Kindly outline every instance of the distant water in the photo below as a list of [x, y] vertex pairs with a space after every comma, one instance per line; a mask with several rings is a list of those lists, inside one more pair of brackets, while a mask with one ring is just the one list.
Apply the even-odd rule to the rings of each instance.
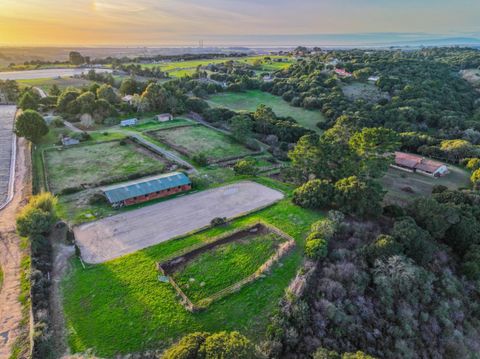
[[335, 48], [340, 47], [408, 47], [435, 46], [465, 46], [480, 47], [480, 34], [464, 36], [453, 36], [417, 33], [365, 33], [361, 34], [321, 34], [299, 35], [262, 35], [240, 36], [225, 36], [211, 37], [209, 40], [217, 44], [232, 45], [241, 45], [253, 47], [289, 47], [301, 45], [306, 46], [314, 46]]

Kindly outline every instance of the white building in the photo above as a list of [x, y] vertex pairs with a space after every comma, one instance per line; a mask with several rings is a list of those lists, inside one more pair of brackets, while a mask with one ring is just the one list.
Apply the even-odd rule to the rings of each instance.
[[121, 127], [127, 127], [136, 125], [138, 123], [138, 119], [136, 118], [131, 118], [133, 119], [122, 120], [120, 124]]
[[157, 121], [161, 122], [165, 122], [173, 120], [173, 115], [169, 113], [163, 113], [165, 114], [160, 114], [156, 116], [157, 120]]

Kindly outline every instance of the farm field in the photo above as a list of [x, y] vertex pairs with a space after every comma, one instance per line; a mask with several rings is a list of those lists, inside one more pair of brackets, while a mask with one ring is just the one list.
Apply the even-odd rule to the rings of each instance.
[[90, 86], [93, 82], [85, 79], [69, 77], [62, 77], [60, 78], [41, 78], [27, 79], [17, 80], [20, 87], [26, 87], [30, 86], [39, 87], [43, 89], [44, 91], [48, 91], [53, 85], [57, 85], [60, 89], [64, 89], [68, 87], [75, 87]]
[[[98, 356], [111, 356], [158, 347], [165, 347], [187, 333], [194, 331], [238, 330], [258, 343], [261, 339], [272, 311], [276, 309], [286, 287], [294, 276], [302, 260], [303, 242], [311, 224], [323, 216], [320, 212], [302, 209], [292, 204], [288, 198], [270, 207], [236, 220], [225, 226], [213, 228], [175, 240], [163, 243], [118, 259], [84, 269], [78, 260], [72, 260], [73, 269], [63, 282], [64, 303], [69, 336], [69, 342], [72, 352], [81, 352], [91, 347]], [[156, 263], [179, 255], [208, 242], [222, 234], [258, 223], [258, 221], [269, 223], [296, 239], [297, 246], [278, 263], [274, 265], [265, 277], [245, 286], [241, 290], [213, 303], [204, 312], [190, 313], [181, 305], [171, 284], [159, 282]]]
[[111, 182], [118, 180], [126, 180], [129, 175], [145, 175], [164, 172], [167, 163], [161, 157], [153, 155], [142, 148], [130, 143], [123, 145], [116, 141], [92, 144], [78, 145], [63, 150], [53, 149], [46, 150], [44, 153], [48, 184], [51, 191], [58, 193], [67, 188], [76, 188], [85, 184], [90, 185]]
[[[41, 79], [63, 77], [70, 77], [76, 75], [80, 75], [89, 71], [89, 69], [85, 68], [57, 68], [53, 69], [28, 70], [24, 71], [12, 71], [0, 72], [0, 80], [16, 80], [37, 79]], [[96, 72], [101, 73], [112, 72], [112, 69], [95, 69]]]
[[190, 300], [194, 303], [211, 296], [251, 275], [263, 265], [275, 252], [279, 245], [284, 239], [279, 235], [272, 233], [265, 233], [261, 234], [252, 234], [239, 240], [221, 245], [201, 254], [197, 257], [187, 263], [180, 269], [174, 272], [173, 278]]
[[456, 189], [470, 186], [469, 174], [464, 170], [458, 167], [448, 165], [450, 172], [448, 175], [438, 178], [431, 177], [416, 173], [410, 173], [394, 168], [390, 168], [387, 173], [381, 181], [382, 185], [388, 191], [384, 200], [388, 203], [394, 203], [405, 204], [416, 198], [431, 195], [434, 185], [443, 185], [451, 189]]
[[241, 182], [179, 197], [135, 210], [123, 213], [94, 222], [84, 224], [74, 228], [75, 236], [85, 262], [92, 263], [101, 263], [171, 239], [208, 226], [211, 220], [217, 217], [233, 218], [245, 213], [270, 205], [284, 198], [282, 193], [257, 183], [249, 182]]
[[[163, 71], [168, 72], [171, 77], [182, 77], [194, 74], [198, 66], [205, 66], [209, 64], [219, 64], [230, 60], [239, 62], [240, 63], [246, 63], [252, 65], [254, 61], [259, 60], [257, 59], [263, 60], [265, 56], [248, 56], [250, 57], [237, 58], [231, 57], [227, 58], [210, 59], [196, 60], [163, 62], [148, 64], [142, 64], [141, 66], [145, 68], [160, 67]], [[287, 68], [296, 60], [283, 56], [268, 56], [273, 59], [277, 58], [288, 59], [284, 62], [264, 61], [258, 70], [263, 71], [275, 71]]]
[[204, 154], [210, 162], [247, 155], [253, 152], [228, 136], [224, 134], [201, 125], [194, 125], [196, 126], [181, 127], [151, 132], [147, 134], [175, 149], [181, 153], [190, 157], [201, 154]]
[[172, 128], [182, 126], [196, 124], [191, 120], [187, 119], [178, 117], [180, 118], [174, 118], [173, 120], [165, 122], [158, 122], [155, 118], [150, 118], [140, 119], [138, 124], [129, 128], [129, 130], [139, 131], [140, 132], [149, 131]]
[[258, 90], [250, 90], [252, 91], [240, 92], [232, 92], [214, 95], [209, 98], [208, 102], [215, 107], [224, 107], [238, 111], [242, 110], [249, 111], [255, 111], [259, 105], [263, 104], [272, 108], [276, 115], [285, 117], [289, 116], [293, 118], [302, 126], [306, 128], [318, 132], [322, 131], [317, 127], [317, 123], [326, 121], [324, 115], [319, 111], [308, 110], [291, 106], [288, 102], [284, 101], [281, 97], [275, 96], [269, 93]]

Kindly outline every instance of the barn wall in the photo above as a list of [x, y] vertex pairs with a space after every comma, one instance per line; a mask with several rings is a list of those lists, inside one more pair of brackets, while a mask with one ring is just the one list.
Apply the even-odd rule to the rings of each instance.
[[123, 202], [126, 206], [141, 203], [160, 198], [163, 198], [171, 195], [190, 190], [191, 189], [191, 185], [189, 183], [188, 185], [180, 186], [182, 187], [178, 188], [177, 187], [158, 192], [157, 194], [156, 192], [143, 196], [136, 197], [136, 199], [128, 199]]

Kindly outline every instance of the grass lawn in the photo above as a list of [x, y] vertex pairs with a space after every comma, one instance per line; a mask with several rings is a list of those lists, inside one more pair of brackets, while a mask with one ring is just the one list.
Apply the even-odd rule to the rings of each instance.
[[275, 253], [276, 249], [283, 238], [276, 234], [270, 233], [261, 235], [251, 235], [241, 240], [221, 245], [200, 255], [187, 263], [185, 267], [173, 274], [174, 279], [183, 291], [189, 298], [194, 303], [206, 298], [230, 286], [251, 275]]
[[324, 122], [325, 118], [320, 111], [308, 110], [291, 106], [288, 102], [284, 101], [281, 97], [275, 96], [269, 93], [258, 90], [250, 90], [252, 91], [240, 92], [231, 92], [214, 95], [210, 97], [208, 102], [215, 107], [225, 107], [237, 111], [242, 110], [251, 111], [255, 111], [259, 105], [263, 104], [272, 108], [276, 115], [285, 117], [289, 116], [295, 119], [303, 127], [319, 132], [322, 132], [316, 125], [320, 122]]
[[[461, 188], [470, 186], [470, 181], [468, 172], [458, 167], [448, 165], [450, 173], [443, 177], [437, 178], [415, 173], [410, 173], [393, 168], [390, 168], [387, 173], [381, 181], [385, 189], [388, 191], [385, 197], [386, 203], [392, 203], [405, 204], [414, 199], [420, 197], [430, 195], [435, 185], [444, 185], [451, 189]], [[405, 190], [410, 187], [413, 192]]]
[[174, 118], [173, 120], [165, 122], [159, 122], [153, 118], [141, 119], [138, 124], [129, 128], [129, 130], [139, 131], [140, 132], [157, 130], [164, 129], [172, 128], [181, 126], [194, 124], [194, 122], [188, 119], [180, 118]]
[[138, 147], [132, 144], [120, 145], [120, 142], [115, 141], [113, 142], [99, 143], [88, 145], [79, 145], [61, 150], [54, 149], [45, 151], [45, 159], [47, 171], [47, 178], [50, 190], [57, 193], [66, 188], [77, 187], [83, 184], [94, 184], [103, 181], [116, 180], [120, 179], [126, 180], [126, 176], [134, 174], [146, 174], [160, 173], [165, 169], [165, 164], [157, 158], [147, 155]]
[[[292, 204], [288, 198], [268, 208], [234, 221], [227, 226], [214, 228], [176, 240], [169, 241], [112, 261], [84, 269], [77, 260], [72, 260], [73, 268], [63, 282], [64, 304], [70, 344], [72, 352], [82, 352], [91, 347], [97, 356], [110, 357], [122, 353], [136, 352], [152, 348], [165, 347], [185, 334], [196, 331], [238, 330], [256, 341], [261, 340], [270, 316], [277, 307], [286, 287], [294, 276], [302, 260], [304, 238], [311, 224], [322, 217], [322, 213], [302, 209]], [[190, 314], [179, 302], [175, 292], [170, 284], [159, 282], [156, 262], [171, 258], [204, 243], [225, 232], [257, 223], [259, 221], [270, 223], [296, 239], [297, 247], [273, 267], [267, 276], [247, 285], [240, 290], [211, 304], [205, 311]]]
[[165, 143], [170, 146], [191, 157], [202, 153], [206, 155], [209, 161], [215, 161], [237, 156], [247, 155], [253, 152], [225, 134], [200, 125], [194, 125], [196, 126], [182, 127], [164, 130], [148, 133], [153, 137], [158, 140]]

